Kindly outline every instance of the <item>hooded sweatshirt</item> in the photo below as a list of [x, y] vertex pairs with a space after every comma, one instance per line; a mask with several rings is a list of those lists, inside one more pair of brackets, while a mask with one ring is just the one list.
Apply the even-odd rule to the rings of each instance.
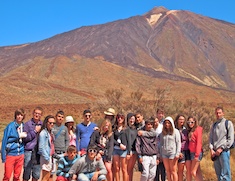
[[173, 128], [173, 133], [172, 135], [168, 134], [167, 135], [163, 135], [163, 133], [161, 133], [160, 138], [161, 154], [164, 155], [172, 155], [179, 156], [179, 155], [181, 151], [181, 139], [179, 131], [175, 128], [174, 122], [172, 118], [171, 117], [167, 117], [164, 119], [164, 123], [166, 120], [170, 121], [171, 124]]

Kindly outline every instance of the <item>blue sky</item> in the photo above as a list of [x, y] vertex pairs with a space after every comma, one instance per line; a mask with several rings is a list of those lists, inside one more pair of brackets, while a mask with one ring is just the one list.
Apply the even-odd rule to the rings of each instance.
[[235, 5], [235, 0], [228, 0], [224, 1], [220, 0], [108, 0], [88, 0], [90, 1], [82, 0], [42, 0], [38, 1], [26, 0], [1, 0], [0, 5], [0, 46], [5, 46], [36, 42], [53, 36], [65, 32], [84, 26], [88, 26], [105, 23], [127, 18], [138, 15], [142, 15], [149, 11], [154, 7], [163, 6], [170, 10], [186, 10], [205, 16], [230, 22], [235, 24], [235, 13], [234, 9]]

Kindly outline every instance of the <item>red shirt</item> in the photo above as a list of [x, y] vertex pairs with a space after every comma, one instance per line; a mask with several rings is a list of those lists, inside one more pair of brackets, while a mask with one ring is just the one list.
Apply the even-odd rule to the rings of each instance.
[[190, 153], [195, 153], [195, 158], [198, 159], [200, 154], [202, 151], [202, 136], [203, 128], [200, 126], [199, 126], [195, 129], [194, 133], [193, 131], [190, 139], [189, 137], [189, 147]]

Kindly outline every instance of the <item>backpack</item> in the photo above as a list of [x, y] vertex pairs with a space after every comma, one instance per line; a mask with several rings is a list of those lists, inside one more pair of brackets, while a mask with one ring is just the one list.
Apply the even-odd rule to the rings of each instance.
[[[226, 138], [228, 139], [228, 120], [226, 120], [225, 123], [225, 125], [227, 132]], [[235, 139], [234, 141], [230, 148], [231, 149], [235, 147]], [[234, 138], [235, 138], [235, 137], [234, 136]]]
[[[228, 120], [226, 120], [225, 123], [226, 131], [227, 129], [226, 139], [228, 139]], [[232, 149], [235, 148], [235, 140], [234, 141], [230, 148], [228, 149]], [[215, 128], [216, 122], [213, 124], [213, 130]], [[234, 139], [235, 139], [235, 135], [234, 134]]]

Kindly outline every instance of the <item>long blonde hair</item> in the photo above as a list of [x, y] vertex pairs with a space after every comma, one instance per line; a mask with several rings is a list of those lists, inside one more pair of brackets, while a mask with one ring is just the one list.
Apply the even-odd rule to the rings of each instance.
[[[100, 128], [100, 134], [103, 135], [107, 135], [108, 137], [112, 136], [113, 131], [112, 133], [112, 127], [111, 123], [109, 119], [106, 119], [101, 123]], [[103, 130], [103, 127], [106, 126], [107, 123], [109, 123], [108, 129], [105, 133]]]

